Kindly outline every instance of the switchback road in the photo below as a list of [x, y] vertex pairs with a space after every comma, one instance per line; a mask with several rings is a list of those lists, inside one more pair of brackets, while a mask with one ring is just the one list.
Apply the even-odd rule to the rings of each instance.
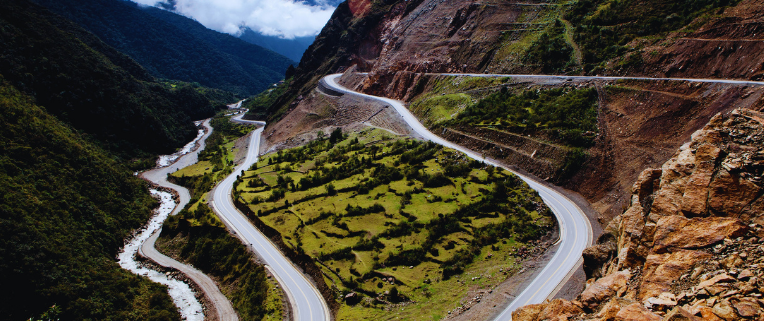
[[[213, 209], [229, 228], [247, 245], [251, 246], [269, 268], [283, 288], [291, 305], [293, 320], [306, 321], [317, 321], [330, 320], [331, 316], [328, 306], [317, 289], [300, 270], [295, 267], [264, 234], [263, 234], [234, 206], [231, 194], [236, 178], [258, 161], [260, 140], [264, 127], [261, 127], [252, 132], [245, 162], [234, 169], [233, 173], [226, 178], [214, 188], [211, 194], [213, 198]], [[243, 113], [231, 120], [238, 122], [258, 124], [264, 126], [264, 122], [242, 120]]]
[[[558, 250], [550, 261], [525, 290], [519, 294], [495, 320], [511, 320], [511, 313], [519, 307], [530, 304], [541, 303], [554, 293], [555, 289], [562, 281], [566, 279], [569, 273], [573, 273], [582, 261], [582, 251], [592, 243], [592, 231], [589, 221], [581, 209], [566, 197], [553, 189], [537, 181], [518, 173], [514, 172], [539, 193], [542, 198], [552, 211], [558, 220], [560, 231], [560, 242]], [[324, 84], [335, 91], [373, 99], [389, 104], [400, 114], [416, 133], [426, 139], [446, 147], [460, 151], [474, 159], [484, 161], [488, 164], [508, 170], [512, 170], [498, 163], [483, 157], [478, 153], [448, 141], [432, 133], [418, 121], [416, 117], [399, 101], [387, 98], [368, 95], [350, 90], [340, 85], [336, 81], [342, 74], [334, 74], [323, 78]]]

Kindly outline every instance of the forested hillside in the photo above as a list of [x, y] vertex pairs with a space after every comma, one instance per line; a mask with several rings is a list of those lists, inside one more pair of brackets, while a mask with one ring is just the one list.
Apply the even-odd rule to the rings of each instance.
[[61, 120], [90, 135], [112, 151], [129, 156], [134, 156], [143, 153], [167, 153], [194, 137], [196, 132], [191, 121], [211, 116], [215, 112], [209, 101], [190, 86], [181, 85], [174, 88], [157, 83], [136, 63], [99, 40], [90, 33], [36, 5], [23, 1], [3, 2], [0, 14], [0, 39], [3, 43], [0, 47], [0, 73], [13, 85], [36, 99], [36, 103]]
[[23, 94], [4, 80], [0, 84], [0, 162], [0, 226], [2, 230], [0, 247], [0, 320], [25, 320], [48, 311], [48, 317], [69, 320], [95, 319], [100, 320], [180, 320], [179, 316], [165, 288], [121, 269], [114, 259], [125, 237], [148, 219], [155, 202], [147, 193], [143, 184], [124, 167], [112, 160], [106, 152], [90, 143], [81, 135], [34, 104], [32, 98]]
[[[221, 51], [230, 54], [236, 58], [238, 62], [244, 63], [251, 62], [257, 62], [264, 65], [278, 66], [283, 67], [286, 60], [283, 54], [254, 42], [244, 41], [231, 35], [218, 32], [207, 28], [198, 22], [190, 18], [169, 11], [154, 7], [142, 7], [140, 9], [149, 14], [180, 29], [209, 44]], [[310, 37], [308, 43], [304, 45], [303, 51], [312, 41], [313, 37]], [[269, 38], [278, 39], [274, 37], [267, 37]], [[300, 61], [298, 57], [295, 61]]]
[[178, 83], [173, 85], [155, 82], [152, 76], [133, 60], [110, 47], [82, 28], [26, 0], [0, 1], [0, 149], [0, 285], [4, 290], [0, 296], [0, 320], [26, 320], [30, 318], [73, 320], [179, 320], [180, 316], [164, 288], [121, 269], [116, 263], [115, 257], [126, 235], [146, 222], [156, 202], [150, 197], [143, 183], [132, 175], [124, 160], [172, 151], [192, 138], [196, 131], [191, 120], [210, 116], [215, 110], [198, 88]]
[[[179, 28], [140, 9], [138, 5], [129, 1], [109, 0], [34, 0], [39, 4], [79, 24], [99, 37], [103, 41], [133, 58], [156, 77], [199, 83], [205, 86], [232, 91], [243, 96], [255, 94], [282, 78], [287, 67], [293, 62], [287, 58], [265, 49], [247, 43], [229, 35], [211, 31], [201, 34], [193, 31], [204, 27], [192, 20], [179, 16], [173, 19], [182, 21], [184, 28]], [[192, 31], [186, 30], [194, 23]]]

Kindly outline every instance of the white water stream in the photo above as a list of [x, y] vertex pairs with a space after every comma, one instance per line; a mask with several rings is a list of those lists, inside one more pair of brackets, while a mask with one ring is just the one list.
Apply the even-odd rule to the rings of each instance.
[[141, 246], [151, 235], [155, 231], [160, 228], [165, 220], [175, 207], [175, 203], [170, 193], [152, 189], [150, 191], [153, 196], [160, 199], [160, 206], [156, 209], [156, 213], [148, 223], [146, 228], [136, 234], [124, 247], [118, 256], [120, 266], [138, 275], [148, 277], [151, 281], [168, 286], [168, 292], [184, 320], [193, 321], [200, 321], [204, 320], [202, 305], [196, 298], [193, 291], [188, 284], [151, 269], [144, 267], [135, 260], [135, 256], [138, 250]]
[[[167, 192], [151, 189], [150, 194], [160, 200], [160, 206], [155, 210], [155, 214], [150, 220], [144, 229], [135, 232], [132, 238], [127, 242], [118, 256], [118, 262], [121, 267], [138, 275], [148, 277], [151, 281], [168, 286], [168, 292], [179, 311], [183, 320], [192, 321], [204, 321], [203, 308], [191, 287], [186, 283], [154, 270], [147, 268], [135, 260], [136, 253], [142, 245], [154, 232], [162, 227], [164, 221], [175, 208], [176, 204], [171, 194]], [[204, 135], [204, 129], [199, 129], [197, 137], [186, 145], [179, 151], [171, 155], [162, 155], [157, 162], [157, 168], [168, 166], [184, 155], [189, 153]], [[201, 122], [196, 123], [198, 127]]]
[[204, 130], [199, 128], [197, 137], [193, 140], [187, 144], [179, 151], [173, 154], [169, 155], [162, 155], [158, 157], [157, 163], [157, 167], [163, 167], [171, 165], [175, 160], [188, 153], [192, 150], [198, 141], [203, 137]]

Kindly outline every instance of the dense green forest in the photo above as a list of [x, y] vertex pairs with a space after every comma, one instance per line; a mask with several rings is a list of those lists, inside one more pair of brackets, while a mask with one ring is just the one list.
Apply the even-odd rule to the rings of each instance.
[[131, 175], [130, 171], [114, 161], [105, 151], [87, 141], [82, 135], [47, 113], [45, 109], [34, 104], [32, 98], [21, 93], [5, 80], [0, 85], [0, 160], [0, 225], [3, 234], [0, 244], [0, 320], [23, 320], [41, 315], [50, 309], [50, 316], [68, 320], [96, 319], [101, 320], [176, 320], [181, 319], [164, 287], [134, 275], [118, 266], [114, 257], [129, 233], [146, 222], [156, 201], [149, 196], [142, 182]]
[[292, 39], [283, 39], [276, 36], [267, 36], [260, 33], [256, 32], [249, 28], [245, 28], [239, 38], [245, 41], [277, 52], [297, 62], [300, 61], [306, 49], [312, 44], [315, 39], [315, 36], [296, 37]]
[[198, 83], [205, 86], [231, 91], [243, 96], [256, 94], [282, 78], [287, 67], [294, 62], [289, 59], [271, 51], [228, 35], [209, 30], [193, 20], [165, 11], [144, 11], [135, 3], [128, 1], [106, 0], [34, 0], [34, 1], [79, 24], [96, 35], [103, 41], [131, 57], [143, 66], [153, 75], [157, 77]]
[[197, 134], [191, 120], [208, 117], [214, 114], [214, 109], [207, 98], [189, 85], [171, 86], [155, 82], [138, 64], [102, 42], [90, 33], [36, 5], [25, 1], [4, 1], [0, 6], [0, 74], [17, 88], [35, 98], [36, 103], [61, 120], [86, 133], [111, 151], [129, 157], [151, 153], [166, 153], [192, 139]]
[[152, 165], [151, 154], [171, 152], [193, 138], [196, 132], [191, 120], [211, 116], [215, 110], [208, 97], [224, 100], [227, 94], [184, 83], [159, 83], [137, 63], [78, 26], [26, 0], [0, 1], [0, 128], [0, 224], [4, 236], [0, 240], [0, 286], [4, 289], [0, 303], [0, 320], [18, 320], [42, 317], [50, 319], [81, 320], [179, 320], [180, 316], [164, 287], [129, 273], [118, 266], [114, 258], [128, 235], [147, 221], [156, 202], [148, 193], [144, 183], [135, 177], [125, 161], [136, 157], [146, 159], [139, 166]]

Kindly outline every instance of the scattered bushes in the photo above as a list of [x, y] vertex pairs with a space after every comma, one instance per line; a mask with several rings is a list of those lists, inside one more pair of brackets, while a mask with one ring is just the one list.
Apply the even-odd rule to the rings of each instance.
[[593, 146], [597, 130], [597, 93], [594, 88], [578, 89], [559, 88], [547, 90], [529, 90], [517, 95], [504, 90], [492, 94], [481, 100], [477, 104], [467, 107], [464, 112], [455, 119], [444, 124], [468, 124], [474, 126], [481, 126], [488, 123], [492, 126], [523, 135], [530, 134], [539, 135], [555, 142], [575, 147], [588, 147]]

